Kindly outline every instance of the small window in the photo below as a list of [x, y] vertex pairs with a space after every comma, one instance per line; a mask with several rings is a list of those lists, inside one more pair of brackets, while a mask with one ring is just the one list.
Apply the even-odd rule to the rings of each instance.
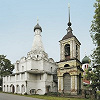
[[22, 71], [24, 71], [24, 66], [22, 66]]
[[65, 64], [64, 67], [69, 67], [69, 64]]
[[52, 72], [52, 66], [51, 68], [51, 74]]
[[41, 79], [41, 74], [40, 76], [40, 81]]
[[86, 64], [85, 67], [86, 69]]
[[17, 71], [19, 71], [19, 63], [17, 63]]

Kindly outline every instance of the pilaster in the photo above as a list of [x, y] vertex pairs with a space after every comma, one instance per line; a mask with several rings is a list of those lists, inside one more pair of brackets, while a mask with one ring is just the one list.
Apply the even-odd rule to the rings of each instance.
[[77, 76], [71, 76], [71, 94], [73, 95], [77, 95], [77, 88], [78, 90], [77, 81]]
[[58, 77], [58, 92], [61, 92], [59, 93], [63, 92], [63, 76], [59, 76], [61, 77]]

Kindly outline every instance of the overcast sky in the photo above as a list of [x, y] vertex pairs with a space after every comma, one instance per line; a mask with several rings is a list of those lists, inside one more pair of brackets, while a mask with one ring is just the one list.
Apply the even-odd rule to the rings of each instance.
[[85, 55], [85, 51], [88, 57], [91, 54], [94, 47], [90, 34], [89, 29], [90, 31], [91, 22], [93, 19], [95, 7], [94, 9], [93, 5], [96, 0], [0, 0], [0, 54], [7, 55], [7, 58], [11, 60], [13, 64], [15, 61], [20, 59], [22, 57], [27, 55], [27, 51], [28, 53], [31, 49], [33, 41], [34, 35], [33, 29], [37, 22], [37, 16], [39, 19], [39, 23], [43, 30], [42, 33], [42, 39], [44, 46], [45, 50], [48, 54], [51, 59], [52, 57], [55, 61], [59, 61], [60, 59], [60, 49], [59, 42], [67, 32], [66, 30], [68, 21], [68, 3], [70, 3], [71, 15], [71, 21], [72, 25], [73, 33], [78, 39], [81, 43], [81, 60]]

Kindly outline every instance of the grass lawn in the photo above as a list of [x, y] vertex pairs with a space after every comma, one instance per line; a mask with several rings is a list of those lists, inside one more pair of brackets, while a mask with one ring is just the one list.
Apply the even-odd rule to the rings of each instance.
[[71, 98], [59, 97], [50, 96], [46, 96], [34, 95], [26, 95], [27, 97], [31, 97], [36, 98], [48, 100], [88, 100], [90, 99], [86, 99], [76, 98]]
[[[91, 100], [89, 99], [77, 98], [72, 98], [60, 97], [51, 96], [41, 95], [25, 95], [15, 94], [13, 95], [17, 95], [29, 97], [42, 99], [49, 100]], [[13, 93], [9, 93], [7, 94], [11, 94]], [[3, 92], [0, 91], [2, 94]]]

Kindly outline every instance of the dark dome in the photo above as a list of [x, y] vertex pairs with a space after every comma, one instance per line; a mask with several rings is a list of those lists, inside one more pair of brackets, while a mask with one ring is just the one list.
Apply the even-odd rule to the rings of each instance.
[[34, 33], [36, 29], [40, 29], [42, 33], [42, 29], [41, 26], [37, 23], [37, 24], [34, 28]]
[[82, 60], [82, 64], [89, 63], [91, 62], [91, 59], [89, 57], [85, 56]]

